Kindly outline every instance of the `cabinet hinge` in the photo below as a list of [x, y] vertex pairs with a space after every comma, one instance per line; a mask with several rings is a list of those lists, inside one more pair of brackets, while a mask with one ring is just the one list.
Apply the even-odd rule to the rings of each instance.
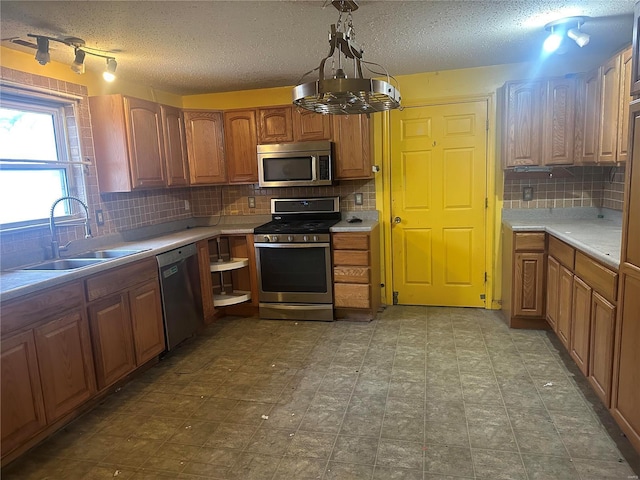
[[393, 291], [393, 305], [397, 305], [398, 303], [398, 293], [397, 291]]

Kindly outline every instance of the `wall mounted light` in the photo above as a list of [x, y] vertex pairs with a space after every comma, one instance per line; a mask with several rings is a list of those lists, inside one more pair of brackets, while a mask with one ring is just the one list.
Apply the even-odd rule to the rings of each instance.
[[98, 57], [105, 58], [107, 62], [107, 66], [103, 76], [106, 81], [111, 82], [115, 80], [115, 72], [117, 65], [116, 59], [110, 55], [106, 55], [101, 51], [92, 48], [86, 47], [85, 41], [77, 37], [55, 38], [42, 35], [31, 34], [27, 34], [28, 37], [36, 38], [37, 50], [35, 58], [41, 65], [45, 65], [50, 62], [49, 45], [49, 41], [54, 41], [68, 46], [74, 49], [74, 60], [70, 66], [71, 70], [79, 74], [85, 73], [85, 58], [87, 54]]
[[580, 28], [588, 17], [576, 16], [559, 19], [545, 24], [545, 30], [550, 32], [549, 36], [544, 40], [543, 49], [547, 54], [555, 52], [563, 42], [565, 35], [576, 42], [579, 47], [583, 47], [589, 43], [590, 37], [587, 33], [581, 31]]
[[105, 71], [103, 73], [103, 79], [108, 82], [112, 82], [116, 79], [115, 72], [117, 67], [117, 63], [115, 59], [116, 58], [107, 58], [107, 63]]

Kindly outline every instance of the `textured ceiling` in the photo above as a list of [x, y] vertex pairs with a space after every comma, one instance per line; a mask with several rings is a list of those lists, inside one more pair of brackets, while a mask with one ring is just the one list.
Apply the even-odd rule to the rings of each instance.
[[[296, 84], [303, 73], [315, 68], [327, 53], [329, 26], [337, 20], [338, 11], [321, 1], [16, 1], [1, 0], [0, 5], [0, 32], [3, 46], [34, 52], [5, 40], [14, 37], [26, 38], [27, 32], [55, 37], [81, 36], [90, 47], [113, 53], [118, 62], [118, 77], [180, 95], [292, 85]], [[634, 0], [572, 1], [425, 0], [421, 1], [359, 1], [360, 7], [353, 15], [357, 43], [365, 48], [364, 60], [380, 63], [393, 75], [397, 75], [537, 60], [545, 37], [544, 23], [573, 14], [589, 16], [581, 30], [591, 35], [591, 42], [581, 49], [571, 42], [563, 56], [554, 56], [549, 62], [561, 62], [568, 56], [584, 60], [587, 67], [631, 42]], [[68, 64], [74, 59], [69, 47], [52, 43], [51, 58]], [[87, 57], [87, 69], [99, 71], [104, 69], [104, 60]]]

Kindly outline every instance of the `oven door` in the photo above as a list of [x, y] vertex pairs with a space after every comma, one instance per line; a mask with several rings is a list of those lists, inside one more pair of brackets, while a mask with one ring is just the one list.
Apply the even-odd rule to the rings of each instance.
[[329, 243], [294, 243], [290, 244], [280, 243], [256, 243], [255, 247], [258, 276], [259, 301], [288, 304], [332, 304], [333, 299], [331, 277], [331, 259]]

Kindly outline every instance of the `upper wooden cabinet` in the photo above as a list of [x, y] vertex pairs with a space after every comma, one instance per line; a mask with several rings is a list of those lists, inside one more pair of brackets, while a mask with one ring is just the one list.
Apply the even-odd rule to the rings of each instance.
[[184, 117], [189, 165], [190, 181], [191, 185], [206, 185], [226, 183], [227, 179], [225, 160], [223, 124], [223, 112], [209, 111], [188, 111], [184, 111]]
[[371, 178], [373, 175], [371, 167], [370, 144], [370, 126], [368, 117], [364, 115], [333, 115], [332, 120], [333, 139], [335, 143], [335, 179], [358, 179]]
[[629, 48], [621, 53], [621, 71], [620, 75], [621, 89], [618, 123], [618, 138], [617, 142], [618, 148], [618, 161], [623, 162], [628, 162], [629, 136], [629, 128], [630, 120], [629, 116], [630, 110], [630, 104], [632, 97], [630, 92], [632, 79], [632, 50]]
[[307, 110], [293, 108], [293, 133], [294, 141], [319, 141], [331, 139], [331, 123], [329, 115], [323, 115]]
[[258, 142], [256, 128], [256, 109], [245, 109], [243, 110], [233, 110], [224, 112], [224, 127], [225, 149], [229, 183], [258, 183], [257, 157], [257, 146]]
[[576, 95], [575, 78], [553, 78], [546, 80], [519, 82], [509, 82], [504, 86], [503, 139], [503, 163], [505, 167], [552, 165], [572, 165], [574, 157], [574, 142]]
[[281, 106], [283, 107], [263, 108], [257, 108], [258, 136], [258, 142], [261, 144], [294, 142], [293, 127], [292, 106]]
[[599, 117], [597, 163], [615, 163], [617, 154], [617, 148], [618, 134], [617, 136], [621, 91], [620, 79], [621, 59], [620, 54], [607, 61], [604, 65], [600, 67], [600, 102], [599, 107], [600, 113]]
[[99, 188], [101, 192], [126, 192], [138, 189], [163, 187], [167, 185], [165, 174], [165, 155], [160, 104], [116, 94], [89, 98]]
[[633, 29], [632, 52], [632, 63], [630, 83], [630, 94], [633, 96], [640, 95], [640, 42], [638, 37], [640, 33], [639, 25], [640, 21], [640, 4], [636, 2], [634, 9], [634, 24]]
[[172, 187], [181, 187], [189, 184], [189, 176], [187, 156], [187, 150], [184, 127], [183, 114], [179, 108], [161, 105], [161, 113], [165, 154], [166, 176], [167, 186]]

